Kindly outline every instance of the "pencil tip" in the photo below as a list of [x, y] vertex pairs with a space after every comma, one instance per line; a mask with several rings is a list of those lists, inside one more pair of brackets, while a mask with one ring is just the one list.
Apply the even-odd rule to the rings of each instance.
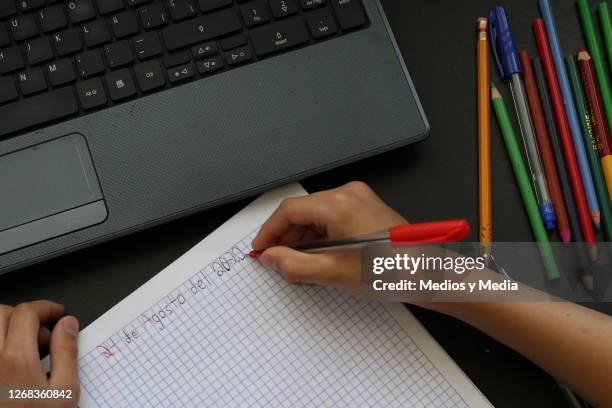
[[560, 230], [560, 234], [561, 238], [564, 243], [569, 243], [571, 240], [571, 230], [567, 229], [563, 229], [565, 230]]
[[251, 250], [248, 255], [249, 257], [255, 259], [253, 258], [257, 258], [260, 253], [260, 252], [255, 250]]
[[582, 277], [582, 282], [585, 287], [588, 291], [593, 291], [594, 289], [594, 280], [592, 275], [586, 275]]
[[590, 213], [592, 221], [594, 225], [597, 229], [598, 230], [600, 229], [601, 219], [600, 212], [598, 211], [593, 211]]
[[501, 98], [501, 95], [495, 84], [495, 83], [492, 82], [491, 85], [491, 95], [492, 99], [497, 99]]
[[598, 250], [596, 245], [595, 244], [591, 244], [589, 248], [589, 253], [591, 258], [593, 262], [596, 262], [598, 258]]
[[590, 54], [589, 54], [584, 46], [583, 46], [579, 48], [578, 55], [578, 60], [582, 61], [589, 60], [591, 59]]

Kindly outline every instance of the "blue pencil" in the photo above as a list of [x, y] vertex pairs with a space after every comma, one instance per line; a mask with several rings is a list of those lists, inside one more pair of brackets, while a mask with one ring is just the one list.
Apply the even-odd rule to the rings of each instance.
[[563, 59], [563, 55], [560, 44], [551, 5], [549, 0], [538, 0], [540, 10], [546, 27], [554, 62], [556, 68], [568, 120], [570, 127], [574, 148], [576, 155], [591, 217], [595, 226], [599, 229], [600, 223], [600, 210], [584, 145], [579, 121], [567, 73]]

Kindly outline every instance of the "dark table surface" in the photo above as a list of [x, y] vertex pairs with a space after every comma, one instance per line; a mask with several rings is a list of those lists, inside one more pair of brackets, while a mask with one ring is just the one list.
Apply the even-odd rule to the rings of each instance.
[[[477, 226], [477, 190], [474, 23], [477, 17], [485, 15], [496, 2], [484, 0], [455, 1], [445, 0], [381, 0], [432, 126], [431, 138], [420, 143], [304, 180], [303, 184], [310, 191], [330, 188], [355, 179], [366, 181], [392, 206], [412, 221], [420, 221], [464, 217]], [[76, 315], [84, 326], [90, 323], [216, 228], [248, 202], [242, 201], [206, 212], [0, 277], [0, 303], [11, 304], [42, 298], [53, 299], [66, 305], [69, 312]], [[493, 404], [498, 407], [562, 407], [566, 404], [553, 379], [525, 359], [489, 337], [458, 321], [432, 312], [412, 308], [415, 314]], [[497, 127], [493, 125], [494, 228], [496, 241], [530, 241], [532, 236]], [[511, 19], [518, 47], [536, 53], [530, 22], [539, 16], [536, 0], [513, 0], [504, 2]], [[564, 52], [574, 52], [583, 40], [573, 0], [554, 1]], [[477, 240], [476, 231], [471, 238]]]

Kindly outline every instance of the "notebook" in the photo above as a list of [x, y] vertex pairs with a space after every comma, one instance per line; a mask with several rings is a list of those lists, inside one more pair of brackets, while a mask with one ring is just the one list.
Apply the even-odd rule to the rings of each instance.
[[356, 299], [328, 287], [286, 284], [277, 272], [265, 268], [247, 256], [251, 241], [260, 226], [284, 198], [307, 194], [298, 183], [264, 194], [161, 272], [83, 330], [79, 339], [79, 369], [82, 386], [81, 407], [365, 407], [491, 407], [487, 400], [402, 304], [384, 304]]

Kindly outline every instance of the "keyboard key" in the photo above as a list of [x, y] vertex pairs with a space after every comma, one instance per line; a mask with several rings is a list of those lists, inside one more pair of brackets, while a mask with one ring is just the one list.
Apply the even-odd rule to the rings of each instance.
[[154, 28], [159, 27], [168, 23], [168, 17], [161, 3], [153, 3], [153, 4], [140, 8], [138, 11], [143, 27], [148, 30]]
[[73, 0], [67, 2], [66, 5], [68, 11], [68, 15], [71, 22], [77, 24], [86, 21], [95, 17], [96, 13], [95, 9], [91, 0]]
[[262, 27], [251, 30], [250, 34], [255, 51], [258, 56], [262, 56], [284, 49], [305, 43], [309, 41], [309, 35], [302, 21], [299, 17], [290, 17], [290, 18]]
[[205, 59], [197, 62], [196, 64], [198, 71], [202, 74], [207, 74], [218, 70], [222, 68], [224, 64], [223, 60], [221, 56], [217, 56]]
[[298, 10], [298, 6], [295, 0], [269, 0], [270, 7], [275, 18], [281, 18], [295, 14]]
[[174, 67], [178, 65], [184, 64], [190, 61], [190, 56], [186, 51], [182, 51], [176, 53], [164, 56], [163, 63], [166, 68], [170, 68]]
[[175, 21], [180, 21], [195, 15], [197, 11], [193, 0], [168, 0], [168, 6], [170, 13], [171, 18]]
[[134, 65], [134, 70], [139, 89], [143, 92], [147, 92], [165, 86], [166, 81], [159, 64], [157, 60], [153, 60]]
[[232, 4], [232, 0], [199, 0], [200, 9], [205, 12], [213, 10], [230, 5]]
[[228, 50], [240, 47], [241, 46], [247, 44], [247, 38], [241, 33], [236, 35], [235, 35], [224, 39], [220, 41], [221, 48], [224, 50]]
[[101, 14], [107, 14], [121, 10], [125, 7], [124, 6], [123, 0], [97, 0], [98, 10], [99, 10]]
[[326, 4], [326, 0], [300, 0], [303, 9], [307, 10], [321, 6], [325, 4]]
[[82, 45], [80, 37], [76, 29], [70, 28], [54, 35], [53, 38], [57, 52], [60, 56], [64, 56], [82, 50]]
[[0, 23], [0, 47], [3, 47], [10, 44], [10, 38], [8, 32], [3, 24]]
[[[23, 12], [25, 12], [37, 8], [41, 7], [45, 5], [45, 0], [18, 0], [17, 3], [19, 9]], [[13, 1], [11, 0], [4, 0], [7, 1]]]
[[311, 12], [307, 13], [306, 17], [307, 21], [310, 31], [315, 38], [319, 39], [333, 34], [337, 32], [338, 30], [337, 26], [331, 12], [328, 8], [322, 8]]
[[70, 86], [60, 89], [47, 92], [0, 107], [0, 136], [2, 136], [22, 130], [29, 127], [33, 127], [39, 125], [74, 114], [78, 112], [78, 106], [73, 91]]
[[13, 78], [9, 77], [0, 78], [0, 104], [4, 103], [9, 102], [18, 98], [18, 94]]
[[24, 96], [28, 96], [42, 91], [47, 89], [47, 84], [43, 73], [40, 68], [35, 68], [30, 70], [23, 72], [17, 75], [17, 80], [19, 84], [21, 90]]
[[111, 35], [104, 20], [94, 20], [94, 21], [87, 23], [82, 26], [82, 30], [85, 43], [88, 47], [94, 47], [111, 41]]
[[188, 79], [195, 75], [194, 67], [192, 63], [188, 63], [168, 70], [168, 76], [171, 83], [174, 83]]
[[78, 96], [81, 104], [84, 110], [89, 110], [107, 104], [107, 99], [101, 80], [98, 78], [94, 78], [86, 81], [77, 83], [76, 87]]
[[81, 77], [86, 78], [99, 73], [105, 70], [105, 67], [101, 56], [99, 50], [90, 50], [76, 56], [75, 59], [77, 70], [81, 76]]
[[212, 13], [168, 27], [163, 30], [163, 38], [168, 49], [172, 50], [197, 43], [204, 42], [213, 38], [234, 32], [241, 29], [242, 25], [238, 17], [233, 9], [228, 9]]
[[135, 51], [137, 56], [140, 60], [144, 60], [162, 53], [162, 47], [158, 35], [155, 31], [138, 36], [133, 39]]
[[55, 61], [46, 65], [46, 69], [51, 85], [55, 87], [69, 83], [74, 81], [76, 78], [73, 65], [70, 59], [66, 58]]
[[110, 96], [113, 101], [116, 101], [130, 97], [136, 94], [136, 88], [129, 69], [125, 68], [108, 74], [105, 77], [106, 83]]
[[16, 46], [11, 47], [0, 50], [0, 73], [3, 74], [20, 69], [21, 69], [25, 66], [20, 49]]
[[13, 35], [13, 38], [17, 41], [21, 41], [38, 35], [38, 28], [35, 20], [32, 15], [23, 15], [10, 20], [8, 24]]
[[246, 46], [226, 52], [225, 56], [228, 65], [234, 65], [242, 63], [247, 61], [252, 58], [250, 47]]
[[150, 0], [127, 0], [129, 6], [135, 6], [143, 4], [152, 1]]
[[41, 10], [38, 13], [39, 20], [42, 30], [46, 33], [53, 32], [66, 27], [68, 23], [63, 7], [59, 5], [55, 5]]
[[360, 0], [331, 0], [333, 6], [339, 21], [340, 27], [344, 30], [352, 29], [353, 28], [364, 25], [367, 21], [367, 19]]
[[0, 1], [0, 18], [4, 18], [9, 17], [15, 14], [16, 14], [17, 10], [14, 2], [10, 0], [2, 0], [4, 1]]
[[194, 59], [200, 59], [208, 57], [214, 55], [218, 53], [218, 47], [216, 42], [213, 41], [197, 45], [191, 48], [191, 51]]
[[24, 48], [25, 48], [26, 57], [29, 64], [34, 65], [53, 59], [53, 52], [51, 46], [47, 37], [42, 37], [33, 40], [26, 43]]
[[241, 5], [240, 7], [243, 18], [247, 26], [251, 27], [257, 25], [262, 24], [270, 20], [270, 16], [267, 8], [263, 0], [255, 0]]
[[114, 15], [111, 19], [111, 25], [114, 33], [116, 37], [121, 38], [132, 35], [136, 33], [140, 30], [139, 26], [138, 21], [133, 11], [127, 9], [127, 11]]
[[125, 65], [130, 63], [134, 60], [129, 42], [126, 40], [120, 40], [120, 41], [110, 44], [104, 47], [103, 50], [107, 64], [111, 69], [114, 69]]

